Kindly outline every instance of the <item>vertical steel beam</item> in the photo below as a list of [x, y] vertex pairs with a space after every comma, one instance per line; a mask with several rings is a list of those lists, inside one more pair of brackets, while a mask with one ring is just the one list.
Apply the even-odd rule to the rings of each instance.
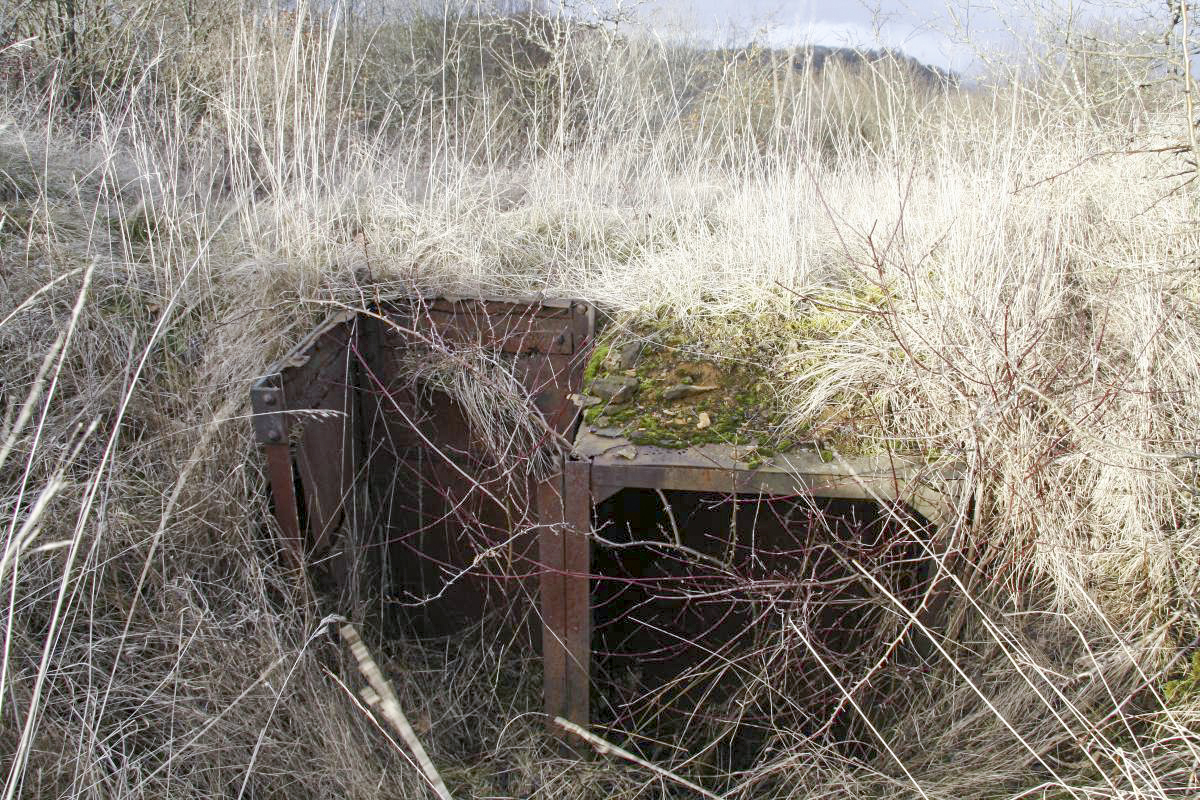
[[553, 723], [554, 717], [562, 717], [585, 728], [589, 722], [591, 638], [590, 581], [590, 553], [591, 507], [590, 462], [566, 460], [560, 473], [538, 486], [537, 505], [540, 529], [541, 594], [540, 601], [543, 630], [544, 695], [548, 726], [557, 736], [565, 733]]
[[256, 384], [251, 391], [252, 418], [256, 439], [263, 444], [267, 463], [267, 475], [275, 508], [275, 516], [279, 524], [285, 548], [289, 556], [297, 567], [302, 567], [304, 550], [300, 525], [289, 433], [290, 421], [285, 404], [280, 375], [276, 373]]
[[292, 457], [289, 444], [268, 444], [264, 448], [266, 455], [269, 480], [275, 507], [275, 515], [280, 526], [285, 548], [297, 567], [303, 567], [303, 550], [294, 481]]
[[567, 664], [563, 532], [564, 515], [562, 473], [558, 472], [536, 486], [539, 533], [540, 592], [539, 604], [542, 621], [542, 653], [544, 673], [544, 700], [548, 727], [552, 733], [560, 731], [553, 721], [556, 716], [567, 717]]
[[590, 567], [591, 495], [590, 475], [591, 465], [589, 461], [566, 460], [564, 467], [564, 495], [563, 560], [567, 702], [565, 718], [584, 728], [589, 724], [590, 670], [591, 650]]

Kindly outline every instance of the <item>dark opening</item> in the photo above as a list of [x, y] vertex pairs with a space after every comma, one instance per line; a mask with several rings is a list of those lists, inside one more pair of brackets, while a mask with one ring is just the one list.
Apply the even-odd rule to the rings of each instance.
[[[916, 605], [924, 582], [922, 550], [915, 534], [925, 523], [901, 511], [899, 518], [871, 502], [812, 498], [772, 498], [626, 488], [596, 507], [592, 556], [593, 654], [593, 713], [596, 724], [625, 735], [628, 743], [660, 761], [676, 757], [697, 758], [722, 771], [750, 768], [775, 736], [816, 735], [857, 751], [875, 748], [836, 683], [840, 680], [860, 704], [871, 705], [874, 685], [862, 679], [905, 624], [905, 616], [864, 573], [869, 574], [901, 602]], [[903, 658], [904, 643], [891, 657]]]

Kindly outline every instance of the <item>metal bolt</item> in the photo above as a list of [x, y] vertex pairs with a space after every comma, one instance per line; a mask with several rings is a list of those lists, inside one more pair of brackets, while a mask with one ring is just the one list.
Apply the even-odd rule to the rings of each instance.
[[267, 437], [271, 442], [277, 442], [281, 440], [282, 434], [279, 430], [275, 429], [268, 432]]
[[264, 404], [268, 406], [275, 406], [277, 403], [277, 398], [275, 394], [267, 394], [264, 398]]

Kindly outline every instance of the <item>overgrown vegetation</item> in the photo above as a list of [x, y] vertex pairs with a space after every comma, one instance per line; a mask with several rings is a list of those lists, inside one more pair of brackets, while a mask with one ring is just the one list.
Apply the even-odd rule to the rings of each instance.
[[[248, 421], [248, 384], [333, 306], [412, 292], [554, 293], [586, 298], [635, 326], [660, 325], [715, 358], [757, 325], [771, 330], [770, 381], [753, 381], [781, 436], [804, 436], [825, 421], [871, 415], [875, 445], [921, 451], [934, 467], [954, 463], [970, 487], [970, 505], [931, 542], [943, 604], [927, 614], [875, 592], [877, 615], [895, 621], [857, 654], [870, 669], [815, 676], [842, 696], [824, 724], [797, 726], [784, 702], [746, 770], [718, 772], [689, 759], [706, 745], [695, 737], [655, 751], [659, 765], [727, 797], [1188, 797], [1197, 794], [1200, 555], [1200, 275], [1189, 5], [1173, 4], [1149, 36], [1113, 30], [1054, 38], [972, 89], [926, 78], [895, 58], [812, 61], [756, 49], [722, 53], [650, 35], [632, 20], [404, 7], [284, 13], [228, 3], [16, 2], [0, 13], [0, 342], [0, 501], [5, 527], [0, 579], [6, 601], [0, 657], [0, 743], [8, 797], [420, 797], [429, 787], [347, 689], [355, 671], [329, 633], [345, 610], [307, 591], [278, 548]], [[656, 797], [669, 792], [660, 775], [636, 764], [563, 753], [541, 731], [537, 663], [480, 628], [451, 642], [371, 642], [455, 796]], [[787, 697], [808, 619], [791, 606], [754, 654], [745, 691]], [[918, 664], [896, 657], [918, 639], [932, 643]]]

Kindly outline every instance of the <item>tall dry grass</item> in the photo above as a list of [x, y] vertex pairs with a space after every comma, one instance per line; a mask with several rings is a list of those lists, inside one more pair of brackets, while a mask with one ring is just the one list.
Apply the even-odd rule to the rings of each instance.
[[[0, 670], [5, 797], [419, 796], [430, 791], [417, 769], [346, 691], [355, 669], [330, 635], [341, 609], [299, 593], [273, 538], [245, 400], [249, 383], [334, 303], [410, 291], [570, 294], [597, 302], [619, 317], [673, 319], [713, 353], [754, 325], [793, 431], [808, 431], [831, 406], [878, 412], [872, 437], [963, 468], [973, 510], [932, 542], [946, 603], [931, 617], [875, 592], [907, 641], [929, 642], [922, 664], [899, 664], [881, 639], [877, 671], [824, 676], [845, 697], [821, 735], [791, 725], [785, 707], [750, 768], [720, 774], [687, 759], [699, 740], [658, 764], [727, 797], [1183, 797], [1195, 794], [1200, 673], [1180, 683], [1199, 644], [1196, 454], [1200, 389], [1196, 207], [1182, 101], [1144, 41], [1105, 57], [1057, 50], [975, 89], [927, 83], [891, 60], [798, 71], [770, 52], [720, 60], [698, 48], [546, 17], [397, 11], [388, 17], [212, 15], [192, 31], [184, 14], [156, 27], [135, 14], [14, 47], [0, 139], [0, 325], [5, 608]], [[536, 662], [491, 637], [485, 624], [454, 642], [374, 642], [400, 702], [455, 796], [664, 796], [663, 775], [638, 765], [568, 757], [542, 735]], [[804, 619], [791, 615], [746, 663], [781, 664], [811, 648]], [[783, 672], [746, 680], [749, 703], [789, 685]], [[886, 688], [886, 704], [864, 703], [864, 685]]]

